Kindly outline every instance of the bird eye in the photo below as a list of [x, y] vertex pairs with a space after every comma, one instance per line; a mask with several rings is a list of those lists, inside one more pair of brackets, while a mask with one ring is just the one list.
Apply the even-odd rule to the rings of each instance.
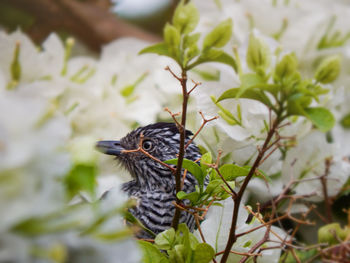
[[153, 144], [150, 140], [147, 140], [143, 141], [143, 142], [142, 146], [144, 150], [148, 151], [152, 149], [153, 148]]

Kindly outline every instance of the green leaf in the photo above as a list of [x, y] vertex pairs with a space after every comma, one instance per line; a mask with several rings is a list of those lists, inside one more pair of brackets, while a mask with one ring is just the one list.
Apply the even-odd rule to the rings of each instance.
[[172, 19], [173, 24], [178, 30], [181, 34], [187, 34], [192, 32], [196, 27], [198, 23], [199, 19], [199, 13], [197, 9], [193, 3], [189, 2], [188, 4], [184, 4], [184, 1], [181, 1], [178, 5], [174, 13], [173, 20]]
[[[202, 170], [200, 166], [196, 163], [192, 161], [187, 159], [183, 159], [182, 169], [187, 169], [197, 180], [200, 186], [202, 186], [204, 181], [205, 175], [202, 174]], [[176, 165], [178, 160], [177, 158], [176, 159], [172, 159], [164, 162], [168, 164], [172, 164]]]
[[147, 228], [142, 224], [140, 220], [139, 220], [128, 210], [126, 210], [123, 214], [126, 221], [130, 223], [139, 227], [153, 237], [157, 236], [151, 231], [151, 230]]
[[81, 191], [86, 191], [90, 193], [94, 193], [95, 186], [96, 184], [97, 168], [95, 165], [83, 164], [78, 164], [74, 166], [73, 166], [71, 170], [67, 176], [65, 177], [64, 182], [67, 192], [69, 198], [71, 198], [75, 195], [79, 193]]
[[330, 131], [328, 130], [332, 129], [335, 124], [335, 119], [333, 115], [328, 109], [321, 107], [315, 107], [311, 108], [307, 108], [303, 110], [305, 110], [304, 116], [308, 118], [320, 131], [325, 132]]
[[141, 54], [152, 53], [169, 57], [172, 57], [167, 44], [162, 42], [163, 43], [158, 43], [154, 45], [149, 46], [141, 50], [139, 53], [141, 56]]
[[199, 192], [195, 191], [196, 192], [186, 193], [183, 191], [181, 191], [177, 193], [177, 195], [178, 199], [183, 200], [183, 199], [187, 199], [191, 201], [194, 205], [197, 202], [200, 196]]
[[208, 175], [207, 174], [209, 173], [210, 169], [209, 164], [213, 163], [212, 162], [212, 156], [210, 152], [206, 152], [208, 153], [203, 154], [201, 158], [200, 165], [200, 166], [202, 170], [202, 174]]
[[275, 71], [275, 80], [281, 81], [284, 80], [288, 81], [288, 79], [292, 76], [293, 76], [296, 71], [298, 66], [298, 62], [295, 55], [293, 54], [286, 54], [277, 65]]
[[175, 244], [176, 238], [175, 236], [175, 232], [174, 228], [170, 228], [158, 234], [155, 239], [155, 245], [160, 249], [164, 250], [168, 250], [172, 248]]
[[243, 98], [255, 100], [259, 101], [264, 104], [270, 107], [272, 105], [267, 96], [260, 90], [255, 89], [251, 89], [245, 90], [243, 93], [242, 90], [239, 88], [233, 88], [235, 89], [230, 89], [226, 91], [219, 97], [218, 101], [224, 100], [227, 99], [237, 99], [237, 96], [240, 95], [238, 98]]
[[223, 183], [224, 182], [220, 179], [213, 179], [215, 180], [211, 180], [206, 188], [205, 193], [210, 194], [208, 195], [213, 196], [217, 194], [222, 190], [221, 186]]
[[175, 245], [174, 249], [168, 252], [169, 254], [169, 258], [171, 263], [187, 263], [186, 260], [186, 246], [185, 246], [182, 244], [177, 244], [179, 245]]
[[168, 263], [169, 261], [163, 253], [155, 246], [150, 243], [145, 241], [139, 240], [138, 243], [142, 251], [143, 255], [142, 262], [145, 263]]
[[214, 28], [211, 32], [206, 35], [203, 42], [203, 50], [210, 49], [214, 47], [216, 48], [220, 48], [226, 45], [229, 40], [230, 40], [232, 33], [232, 21], [231, 19], [227, 19]]
[[180, 33], [176, 27], [167, 23], [164, 28], [164, 38], [165, 42], [168, 46], [172, 59], [173, 57], [176, 61], [179, 56], [180, 52], [180, 47], [181, 37]]
[[346, 114], [341, 120], [340, 123], [344, 129], [350, 129], [350, 113]]
[[201, 167], [203, 167], [208, 168], [209, 166], [207, 165], [212, 163], [212, 156], [210, 152], [208, 152], [202, 155], [200, 163]]
[[250, 170], [251, 169], [244, 168], [234, 164], [225, 164], [218, 169], [226, 181], [232, 181], [236, 179], [238, 177], [247, 176]]
[[310, 104], [312, 100], [310, 97], [304, 96], [304, 94], [300, 93], [296, 93], [288, 98], [287, 110], [288, 116], [298, 115], [303, 116], [305, 115], [304, 107], [301, 105], [303, 105], [306, 107]]
[[199, 58], [194, 62], [188, 66], [188, 69], [191, 69], [200, 64], [206, 63], [209, 62], [217, 62], [225, 64], [230, 66], [235, 70], [233, 71], [237, 72], [237, 65], [235, 60], [233, 57], [221, 50], [215, 49], [214, 50], [213, 48], [203, 52]]
[[323, 60], [317, 69], [314, 78], [319, 82], [326, 84], [333, 82], [338, 76], [340, 72], [340, 58], [337, 54], [333, 56], [327, 57], [327, 58]]
[[68, 231], [72, 229], [76, 229], [79, 226], [81, 226], [81, 222], [78, 220], [70, 218], [67, 214], [69, 214], [74, 210], [81, 207], [75, 206], [71, 206], [52, 213], [47, 214], [43, 216], [37, 217], [33, 217], [23, 220], [11, 227], [11, 231], [18, 234], [28, 237], [42, 236], [42, 235], [61, 232], [64, 231]]
[[196, 34], [189, 35], [185, 35], [184, 38], [183, 43], [184, 49], [189, 48], [194, 45], [196, 45], [199, 39], [201, 34], [199, 33], [194, 33]]
[[248, 66], [250, 69], [258, 73], [262, 70], [266, 70], [266, 69], [270, 64], [270, 51], [268, 46], [261, 40], [256, 37], [252, 34], [251, 34], [248, 47], [247, 54], [247, 58], [246, 58]]
[[183, 42], [182, 49], [186, 51], [183, 53], [185, 53], [182, 64], [184, 68], [188, 66], [187, 65], [193, 58], [197, 57], [200, 53], [200, 51], [197, 44], [198, 41], [200, 36], [200, 33], [194, 33], [196, 34], [189, 35], [185, 35], [183, 39]]
[[19, 81], [21, 76], [21, 67], [19, 59], [20, 51], [20, 43], [19, 40], [16, 44], [13, 57], [13, 60], [11, 64], [11, 76], [13, 81]]
[[209, 61], [214, 61], [219, 57], [222, 55], [223, 51], [219, 49], [212, 48], [212, 49], [203, 50], [201, 55], [199, 59], [198, 57], [199, 62], [200, 60], [202, 64], [204, 60], [206, 62]]
[[214, 96], [211, 96], [211, 98], [213, 102], [220, 110], [218, 113], [222, 119], [223, 118], [229, 125], [241, 125], [240, 119], [235, 117], [229, 110], [224, 107], [218, 102]]
[[251, 73], [241, 75], [241, 86], [238, 88], [234, 88], [226, 91], [219, 97], [218, 101], [231, 98], [246, 98], [250, 99], [257, 100], [268, 106], [271, 106], [271, 103], [268, 97], [264, 94], [264, 90], [271, 92], [275, 92], [278, 87], [274, 85], [270, 84], [265, 84], [263, 79], [259, 75]]
[[251, 73], [245, 73], [247, 74], [243, 74], [240, 78], [241, 83], [241, 87], [244, 89], [248, 89], [256, 86], [260, 84], [264, 84], [265, 82], [263, 78], [261, 78], [261, 76], [257, 74]]
[[120, 92], [123, 97], [130, 97], [133, 93], [136, 87], [147, 77], [148, 73], [145, 73], [141, 75], [133, 84], [125, 86], [126, 87], [122, 88]]
[[214, 72], [207, 71], [195, 69], [193, 69], [192, 72], [193, 72], [200, 76], [203, 80], [208, 81], [219, 81], [220, 79], [220, 74], [221, 74], [219, 70], [215, 70]]
[[200, 53], [200, 51], [197, 45], [195, 44], [185, 51], [185, 56], [183, 60], [183, 68], [187, 68], [188, 63], [194, 58], [198, 56]]
[[239, 87], [240, 91], [236, 96], [236, 98], [239, 98], [241, 94], [242, 94], [247, 90], [251, 88], [260, 84], [264, 84], [264, 80], [257, 74], [247, 73], [248, 74], [243, 74], [240, 78], [241, 84], [240, 89]]
[[205, 243], [201, 243], [199, 244], [198, 244], [194, 252], [194, 261], [192, 262], [199, 263], [208, 263], [212, 260], [215, 255], [215, 251], [214, 250], [209, 244]]
[[198, 240], [194, 234], [190, 233], [189, 234], [189, 239], [190, 245], [192, 250], [196, 250], [195, 249], [200, 242]]
[[[177, 232], [177, 236], [181, 236], [181, 245], [182, 243], [183, 247], [176, 248], [176, 245], [175, 248], [176, 250], [178, 255], [180, 256], [181, 255], [184, 260], [184, 261], [189, 262], [192, 256], [192, 250], [190, 237], [190, 233], [188, 228], [186, 224], [182, 223], [183, 224], [179, 224]], [[179, 234], [182, 233], [182, 235]]]
[[212, 60], [210, 61], [215, 62], [217, 62], [225, 64], [231, 66], [236, 73], [237, 71], [237, 66], [236, 62], [234, 58], [228, 54], [224, 52], [222, 52], [219, 56]]
[[[227, 191], [229, 192], [230, 190], [226, 184], [226, 183], [224, 183], [222, 179], [215, 179], [210, 181], [204, 193], [204, 196], [207, 197], [207, 196], [212, 197], [216, 196], [215, 197], [220, 199], [223, 200], [231, 196], [227, 193]], [[233, 181], [228, 181], [227, 184], [233, 189], [235, 188], [235, 182]], [[218, 177], [217, 173], [214, 177]]]

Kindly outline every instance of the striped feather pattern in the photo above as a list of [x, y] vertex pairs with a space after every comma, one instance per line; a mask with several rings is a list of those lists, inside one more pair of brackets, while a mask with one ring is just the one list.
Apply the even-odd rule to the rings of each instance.
[[[137, 198], [139, 201], [137, 206], [130, 209], [131, 213], [136, 217], [148, 228], [157, 234], [165, 230], [170, 227], [175, 209], [173, 203], [176, 199], [175, 192], [175, 177], [168, 168], [155, 161], [143, 154], [138, 152], [131, 153], [122, 153], [116, 157], [130, 172], [134, 179], [124, 184], [123, 189], [129, 196]], [[163, 161], [175, 158], [179, 148], [180, 135], [175, 124], [171, 123], [158, 123], [138, 128], [128, 134], [120, 140], [122, 147], [129, 150], [136, 149], [140, 141], [140, 135], [143, 134], [145, 140], [151, 142], [153, 147], [148, 151], [151, 155]], [[196, 179], [189, 172], [185, 179], [183, 191], [188, 193], [195, 190]], [[196, 145], [191, 143], [186, 151], [185, 158], [192, 160], [197, 160], [201, 156]], [[181, 223], [186, 223], [192, 232], [195, 225], [193, 216], [186, 212], [182, 212], [180, 220]], [[138, 235], [139, 238], [151, 238], [146, 232], [143, 232]], [[189, 131], [186, 132], [186, 142], [189, 140], [192, 133]]]

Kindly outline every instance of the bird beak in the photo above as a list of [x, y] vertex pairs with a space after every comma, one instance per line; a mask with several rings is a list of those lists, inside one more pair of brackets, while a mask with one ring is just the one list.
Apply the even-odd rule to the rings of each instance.
[[98, 150], [103, 153], [110, 155], [113, 155], [118, 156], [123, 152], [121, 151], [126, 150], [121, 146], [120, 141], [98, 141], [96, 145], [97, 150]]

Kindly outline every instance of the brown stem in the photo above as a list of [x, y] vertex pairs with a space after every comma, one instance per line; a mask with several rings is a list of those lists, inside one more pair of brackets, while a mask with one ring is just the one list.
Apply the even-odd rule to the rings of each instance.
[[193, 217], [195, 217], [195, 221], [200, 234], [201, 238], [204, 243], [206, 243], [206, 241], [200, 226], [200, 222], [197, 214]]
[[323, 190], [324, 197], [326, 209], [327, 218], [327, 222], [330, 223], [333, 221], [332, 217], [331, 202], [330, 198], [329, 198], [327, 186], [327, 179], [329, 172], [331, 164], [331, 160], [330, 159], [326, 159], [325, 162], [325, 172], [323, 176], [320, 177]]
[[[265, 243], [267, 242], [269, 238], [269, 234], [271, 227], [271, 225], [268, 225], [264, 235], [262, 239], [253, 246], [248, 252], [250, 254], [252, 254]], [[250, 256], [246, 256], [240, 260], [239, 263], [243, 263], [247, 261], [248, 260]]]
[[235, 199], [234, 204], [234, 208], [233, 212], [232, 217], [231, 227], [227, 244], [222, 258], [221, 263], [226, 263], [231, 249], [233, 245], [237, 240], [236, 231], [236, 227], [238, 218], [238, 214], [241, 201], [244, 193], [247, 187], [249, 182], [253, 176], [261, 161], [276, 130], [280, 123], [280, 119], [276, 118], [271, 127], [268, 133], [265, 141], [262, 148], [261, 148], [255, 161], [244, 181]]
[[[186, 70], [182, 70], [181, 78], [176, 77], [176, 75], [168, 68], [167, 68], [173, 76], [174, 76], [180, 81], [182, 89], [183, 97], [182, 109], [181, 124], [178, 128], [180, 135], [180, 141], [178, 158], [176, 170], [175, 174], [176, 188], [176, 194], [181, 191], [181, 178], [182, 166], [185, 153], [186, 126], [187, 108], [188, 103], [189, 95], [187, 91], [187, 74]], [[172, 227], [176, 230], [178, 226], [180, 218], [181, 212], [178, 206], [175, 206], [175, 211], [172, 223]], [[176, 197], [176, 204], [179, 205], [181, 204], [181, 200]]]
[[222, 180], [223, 181], [230, 191], [230, 193], [229, 194], [234, 197], [238, 196], [237, 195], [236, 193], [228, 183], [223, 176], [219, 170], [217, 166], [214, 168], [217, 173]]
[[237, 234], [236, 237], [238, 238], [245, 235], [255, 231], [263, 227], [266, 227], [268, 225], [272, 225], [274, 223], [287, 217], [287, 215], [283, 215], [277, 218], [273, 219], [272, 220], [262, 224], [247, 231]]

